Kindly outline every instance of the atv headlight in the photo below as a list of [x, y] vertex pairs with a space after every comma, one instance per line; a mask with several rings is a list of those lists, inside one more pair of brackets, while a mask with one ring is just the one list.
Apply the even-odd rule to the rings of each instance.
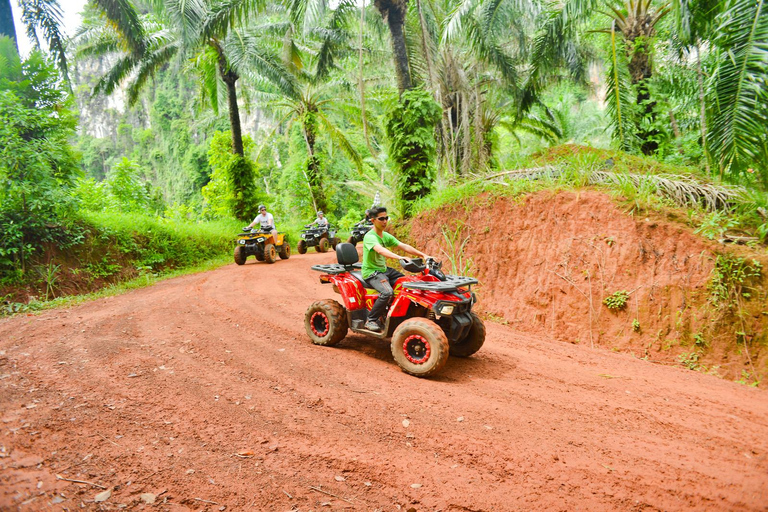
[[246, 241], [243, 239], [239, 240], [238, 239], [238, 243], [241, 245], [245, 245]]
[[445, 304], [447, 305], [442, 305], [439, 309], [439, 313], [442, 315], [450, 315], [453, 313], [454, 309], [454, 305], [453, 305]]

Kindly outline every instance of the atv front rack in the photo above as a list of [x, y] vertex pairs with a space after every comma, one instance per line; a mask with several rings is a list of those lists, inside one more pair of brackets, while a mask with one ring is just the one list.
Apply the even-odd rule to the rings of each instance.
[[[332, 275], [344, 273], [349, 271], [344, 265], [338, 264], [320, 264], [314, 265], [310, 269]], [[359, 269], [363, 267], [361, 263], [356, 263], [351, 266], [355, 269]]]
[[456, 289], [456, 288], [478, 284], [478, 280], [475, 278], [462, 276], [446, 275], [446, 281], [412, 281], [403, 283], [402, 286], [409, 289], [431, 291], [451, 291]]

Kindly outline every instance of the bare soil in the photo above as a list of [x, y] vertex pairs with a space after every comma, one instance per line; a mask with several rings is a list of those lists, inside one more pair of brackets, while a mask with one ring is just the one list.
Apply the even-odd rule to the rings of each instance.
[[451, 359], [437, 378], [419, 379], [403, 374], [393, 362], [388, 343], [351, 334], [336, 348], [312, 346], [303, 330], [303, 313], [312, 301], [336, 296], [309, 266], [333, 261], [334, 255], [309, 253], [270, 265], [253, 261], [166, 281], [151, 287], [73, 307], [0, 321], [0, 510], [253, 510], [276, 511], [373, 510], [460, 511], [768, 510], [768, 396], [765, 391], [697, 372], [657, 364], [588, 344], [569, 344], [488, 320], [487, 344], [471, 359]]
[[[496, 320], [524, 332], [566, 342], [610, 349], [665, 364], [680, 364], [681, 360], [694, 369], [745, 382], [768, 381], [768, 252], [726, 245], [701, 238], [681, 222], [669, 220], [658, 214], [627, 214], [627, 209], [603, 193], [591, 189], [577, 192], [540, 192], [516, 200], [483, 196], [423, 214], [409, 225], [410, 238], [450, 266], [468, 267], [479, 280], [480, 306]], [[743, 290], [749, 297], [712, 300], [710, 285], [719, 254], [759, 262], [763, 267], [762, 278], [743, 282]], [[610, 310], [603, 302], [606, 298], [622, 291], [629, 295], [623, 307]]]

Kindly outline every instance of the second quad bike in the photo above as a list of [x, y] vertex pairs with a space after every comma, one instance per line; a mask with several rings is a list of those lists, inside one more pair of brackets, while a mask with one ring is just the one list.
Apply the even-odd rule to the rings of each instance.
[[447, 275], [441, 271], [441, 264], [431, 259], [424, 262], [420, 259], [401, 259], [400, 263], [405, 271], [416, 273], [399, 278], [394, 287], [394, 297], [388, 311], [382, 332], [374, 332], [364, 328], [367, 316], [378, 296], [374, 290], [367, 290], [359, 268], [357, 251], [353, 244], [341, 243], [336, 248], [338, 264], [313, 265], [312, 269], [321, 272], [320, 283], [332, 283], [334, 291], [340, 294], [343, 304], [331, 299], [316, 301], [307, 310], [305, 316], [305, 329], [312, 342], [317, 345], [332, 346], [338, 344], [350, 330], [380, 339], [391, 338], [391, 351], [396, 362], [405, 373], [420, 377], [434, 376], [445, 365], [449, 356], [467, 357], [477, 352], [484, 343], [486, 331], [483, 321], [472, 311], [476, 298], [470, 287], [479, 282], [471, 277]]
[[271, 227], [263, 228], [243, 229], [235, 241], [234, 260], [238, 265], [243, 265], [249, 256], [253, 255], [259, 261], [263, 261], [269, 263], [274, 263], [278, 258], [287, 260], [290, 256], [290, 245], [287, 235], [283, 233], [273, 235]]
[[373, 225], [370, 219], [365, 219], [355, 224], [352, 228], [350, 236], [347, 241], [349, 244], [355, 245], [363, 240], [365, 234], [373, 228]]
[[315, 247], [317, 252], [326, 252], [330, 248], [335, 249], [340, 240], [336, 235], [336, 229], [330, 225], [326, 226], [314, 226], [311, 224], [303, 226], [305, 228], [301, 233], [301, 240], [299, 240], [297, 247], [298, 254], [306, 254], [308, 247]]

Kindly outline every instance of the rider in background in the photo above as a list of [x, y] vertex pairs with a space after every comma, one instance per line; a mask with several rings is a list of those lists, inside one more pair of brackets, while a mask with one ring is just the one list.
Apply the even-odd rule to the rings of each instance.
[[249, 225], [244, 228], [244, 231], [249, 230], [258, 223], [260, 225], [260, 229], [265, 232], [271, 232], [271, 234], [276, 235], [278, 233], [275, 227], [274, 219], [272, 214], [268, 213], [265, 205], [259, 205], [258, 209], [260, 213], [254, 219]]
[[386, 208], [378, 205], [367, 212], [373, 223], [373, 228], [364, 236], [363, 245], [362, 276], [368, 285], [379, 292], [379, 296], [368, 315], [365, 329], [375, 332], [382, 332], [383, 326], [379, 319], [383, 316], [394, 295], [393, 288], [396, 282], [403, 274], [396, 270], [386, 266], [386, 258], [400, 259], [400, 256], [388, 249], [395, 248], [407, 253], [426, 259], [430, 257], [411, 246], [398, 241], [392, 234], [384, 231], [389, 219]]
[[317, 217], [313, 222], [306, 226], [311, 226], [315, 224], [319, 227], [328, 227], [329, 223], [327, 218], [324, 215], [323, 211], [317, 211]]

